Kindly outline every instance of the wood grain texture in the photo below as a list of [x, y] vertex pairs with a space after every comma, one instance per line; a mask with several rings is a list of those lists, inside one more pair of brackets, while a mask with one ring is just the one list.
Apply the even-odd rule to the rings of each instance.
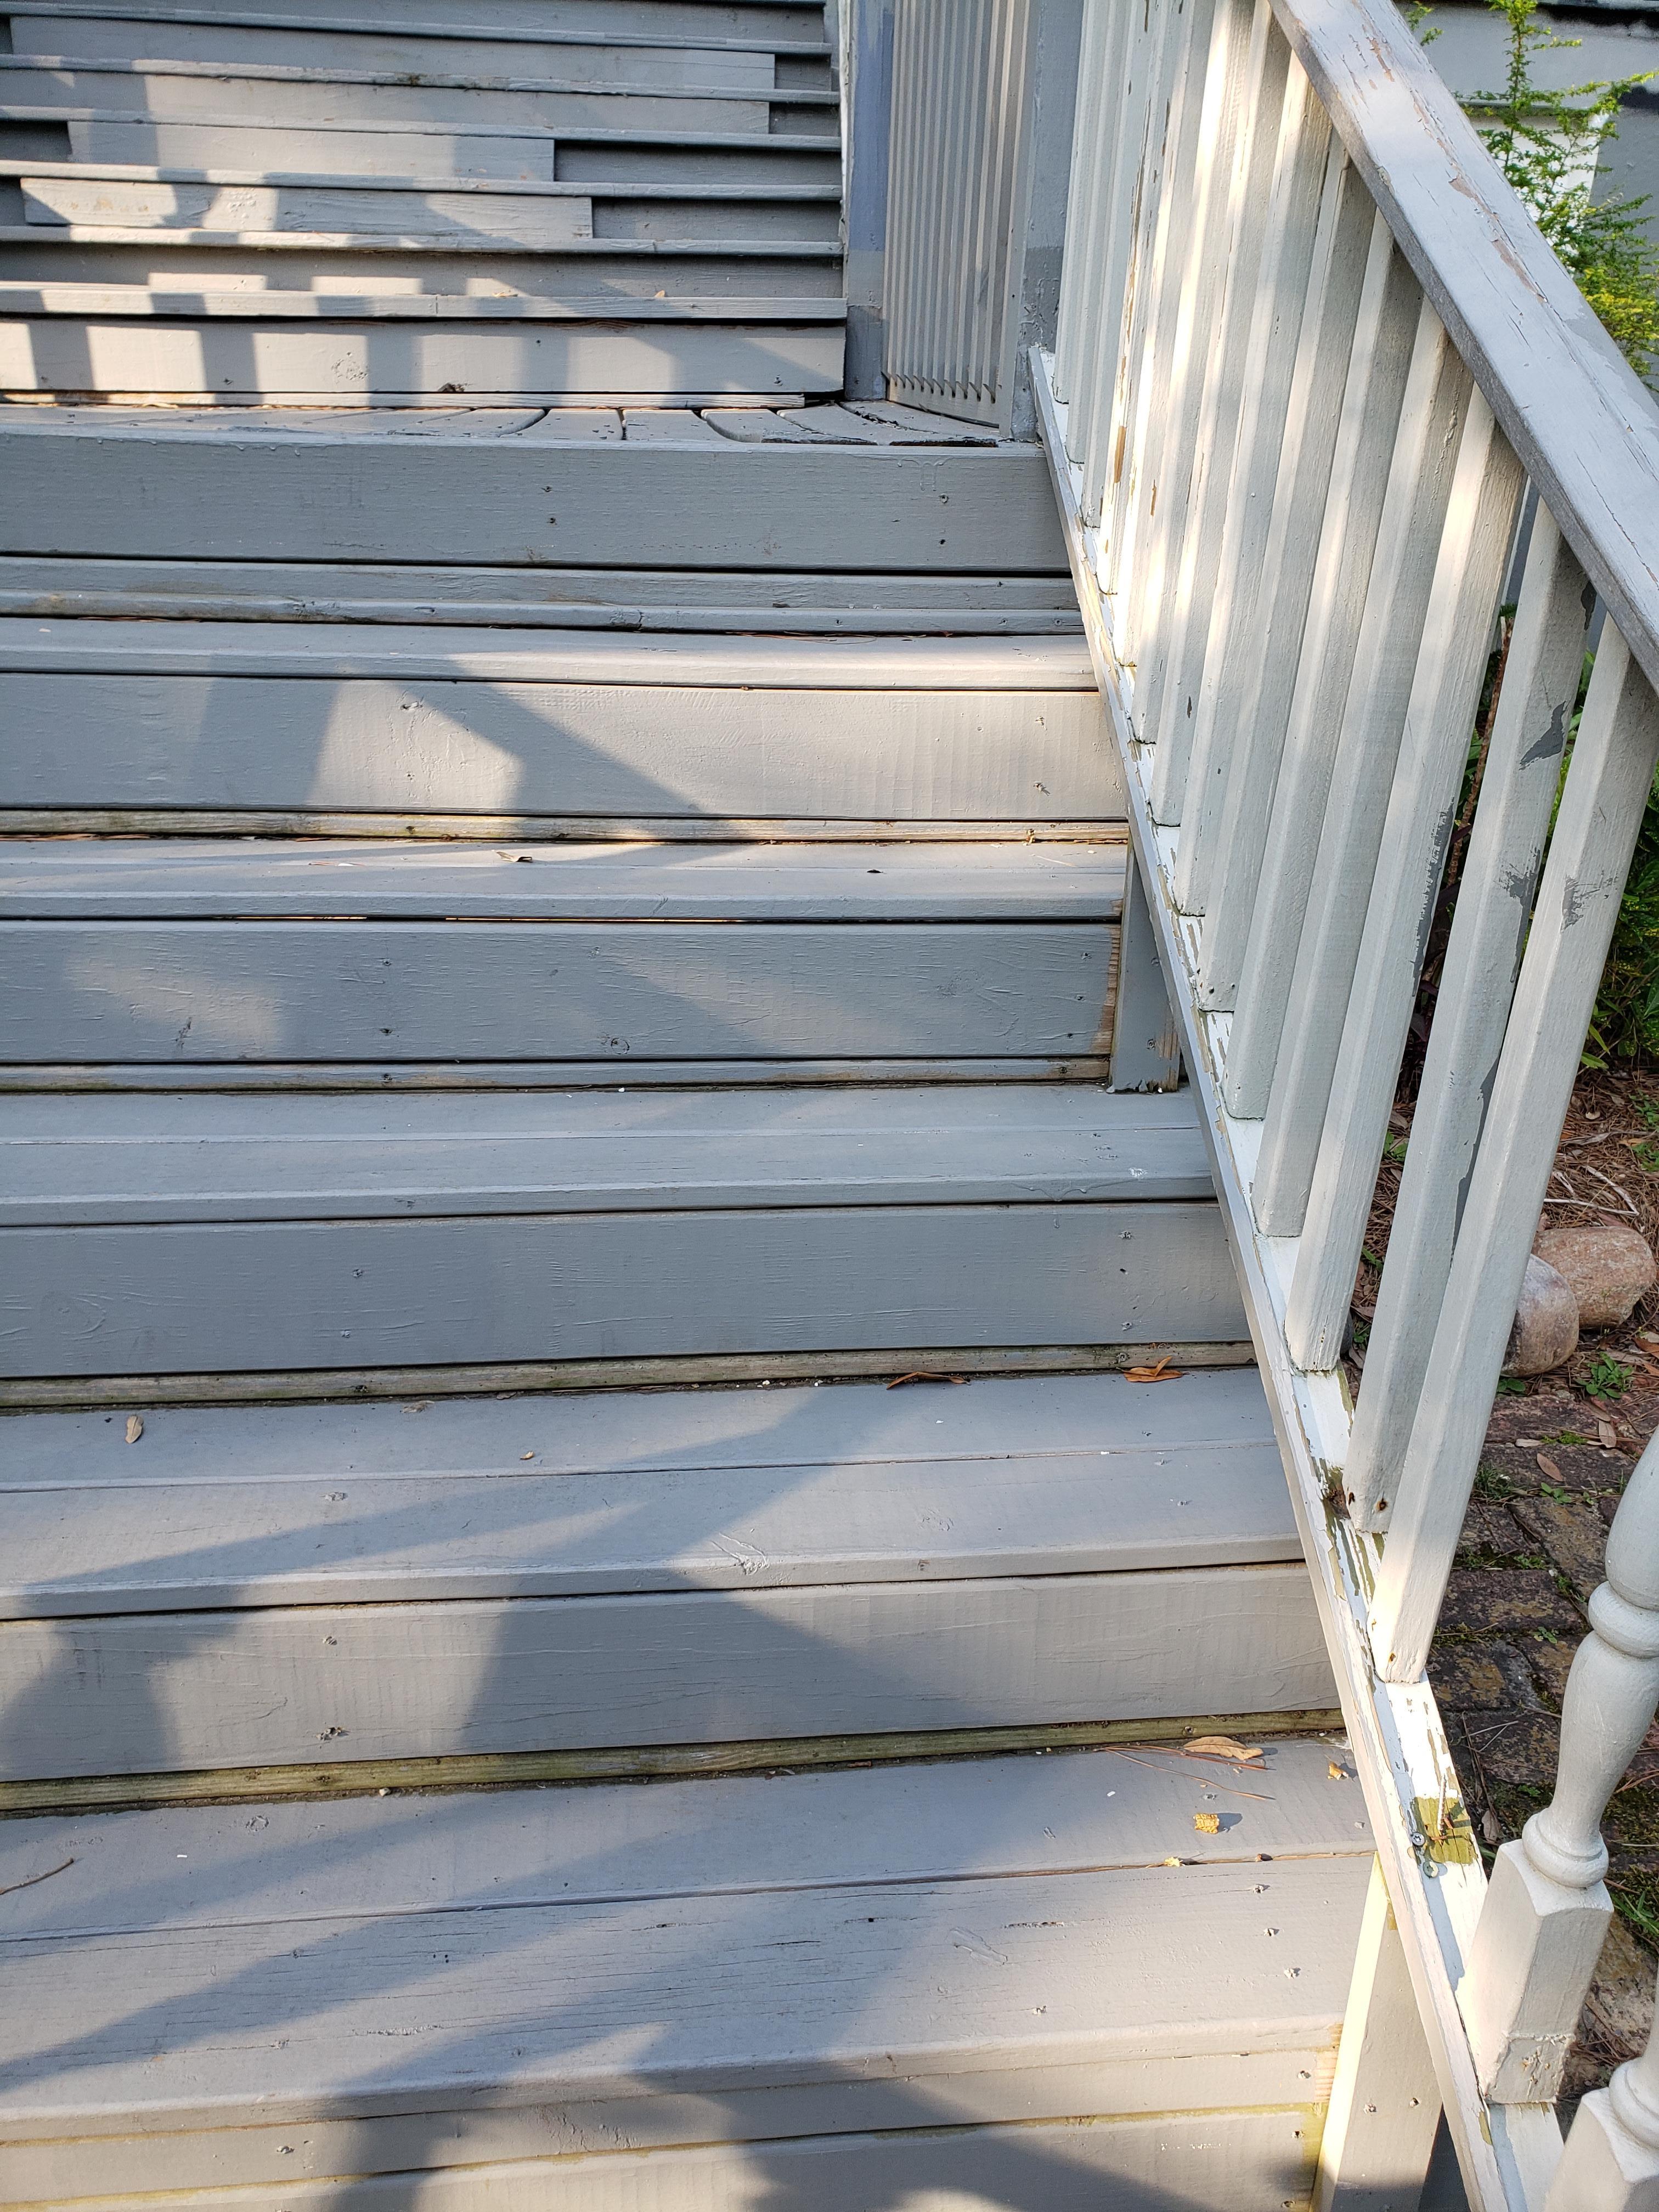
[[324, 1756], [368, 1759], [1060, 1722], [1088, 1717], [1136, 1720], [1219, 1710], [1301, 1710], [1330, 1704], [1332, 1680], [1303, 1565], [1285, 1565], [659, 1593], [87, 1615], [0, 1624], [0, 1677], [8, 1694], [0, 1733], [7, 1774], [20, 1778], [285, 1764]]
[[146, 1410], [146, 1437], [165, 1466], [146, 1474], [99, 1413], [46, 1413], [0, 1423], [0, 1476], [8, 1489], [157, 1480], [227, 1482], [248, 1471], [262, 1485], [353, 1471], [364, 1477], [514, 1474], [532, 1447], [541, 1474], [787, 1468], [805, 1464], [902, 1465], [956, 1452], [978, 1457], [1206, 1449], [1233, 1443], [1248, 1453], [1272, 1438], [1261, 1380], [1245, 1369], [1188, 1375], [1151, 1390], [1116, 1377], [1079, 1374], [975, 1379], [957, 1389], [888, 1390], [882, 1383], [513, 1397], [467, 1405], [416, 1396], [406, 1405], [315, 1405], [227, 1409], [199, 1406]]
[[7, 1058], [23, 1061], [579, 1058], [678, 1057], [1018, 1054], [1048, 1056], [1108, 1048], [1114, 928], [1106, 924], [615, 923], [314, 921], [10, 923], [0, 925], [0, 1022]]
[[[1300, 2108], [1102, 2121], [934, 2125], [940, 2115], [919, 2096], [913, 2114], [919, 2127], [628, 2154], [599, 2154], [469, 2166], [468, 2170], [331, 2180], [327, 2193], [331, 2212], [460, 2212], [485, 2193], [494, 2212], [702, 2212], [704, 2207], [748, 2207], [784, 2191], [821, 2212], [859, 2212], [896, 2194], [933, 2212], [982, 2212], [990, 2189], [1015, 2202], [1022, 2190], [1036, 2191], [1047, 2212], [1139, 2212], [1152, 2191], [1179, 2188], [1194, 2202], [1222, 2202], [1267, 2212], [1304, 2158], [1307, 2112]], [[294, 2180], [227, 2192], [213, 2187], [188, 2199], [192, 2212], [292, 2212]], [[1193, 2069], [1193, 2086], [1215, 2096], [1215, 2069]], [[1313, 2069], [1281, 2060], [1276, 2072], [1285, 2084]], [[100, 2197], [85, 2212], [114, 2212], [113, 2202]]]
[[787, 921], [1115, 920], [1123, 900], [1124, 848], [1066, 842], [957, 847], [952, 845], [522, 843], [504, 848], [447, 842], [419, 844], [275, 842], [194, 840], [182, 847], [133, 838], [69, 848], [56, 840], [21, 841], [0, 848], [0, 919], [200, 919], [333, 915], [380, 918]]
[[594, 1086], [574, 1092], [422, 1094], [389, 1102], [370, 1093], [20, 1096], [0, 1103], [0, 1135], [8, 1190], [0, 1217], [13, 1225], [154, 1221], [271, 1220], [793, 1206], [1205, 1200], [1212, 1189], [1200, 1141], [1182, 1102], [1115, 1097], [1091, 1085], [994, 1086], [659, 1090]]
[[1182, 1203], [963, 1206], [612, 1213], [599, 1231], [581, 1214], [336, 1223], [216, 1224], [4, 1231], [3, 1372], [16, 1376], [164, 1374], [762, 1352], [1214, 1339], [1237, 1344], [1244, 1330], [1214, 1208]]
[[0, 465], [13, 491], [0, 518], [0, 551], [209, 558], [373, 559], [728, 568], [982, 571], [991, 549], [1000, 574], [1056, 573], [1064, 553], [1042, 454], [1034, 447], [948, 453], [723, 444], [706, 452], [546, 448], [531, 468], [519, 452], [432, 443], [416, 472], [392, 441], [177, 437], [158, 431], [44, 436], [0, 426]]
[[834, 391], [840, 384], [842, 339], [838, 327], [745, 322], [728, 327], [687, 322], [635, 331], [616, 319], [626, 301], [609, 299], [592, 322], [508, 325], [504, 321], [404, 327], [343, 320], [322, 330], [268, 320], [235, 327], [136, 320], [20, 319], [0, 302], [0, 386], [12, 392], [152, 392], [191, 396], [320, 395], [461, 392], [553, 398], [576, 392], [732, 391], [748, 393]]
[[[123, 1425], [93, 1416], [38, 1415], [8, 1423], [1, 1485], [11, 1532], [0, 1613], [20, 1620], [97, 1612], [789, 1586], [1275, 1562], [1300, 1558], [1276, 1452], [1245, 1389], [1224, 1375], [1188, 1377], [1154, 1393], [1111, 1376], [980, 1383], [909, 1395], [941, 1410], [889, 1413], [893, 1394], [855, 1384], [726, 1395], [735, 1451], [678, 1442], [630, 1469], [618, 1449], [631, 1426], [627, 1397], [584, 1420], [580, 1403], [474, 1408], [469, 1430], [444, 1421], [459, 1463], [436, 1465], [430, 1417], [385, 1407], [377, 1424], [341, 1410], [319, 1425], [249, 1412], [146, 1421], [143, 1455], [125, 1446]], [[1200, 1429], [1218, 1425], [1206, 1395], [1244, 1405], [1243, 1433], [1188, 1442], [1188, 1412], [1148, 1401], [1182, 1397]], [[654, 1404], [653, 1426], [692, 1425], [710, 1392]], [[844, 1459], [823, 1437], [884, 1424], [896, 1442], [859, 1437]], [[392, 1463], [376, 1468], [349, 1441], [365, 1431]], [[573, 1456], [578, 1437], [596, 1426], [612, 1448]], [[1019, 1441], [996, 1450], [986, 1428], [1010, 1430], [1022, 1413]]]

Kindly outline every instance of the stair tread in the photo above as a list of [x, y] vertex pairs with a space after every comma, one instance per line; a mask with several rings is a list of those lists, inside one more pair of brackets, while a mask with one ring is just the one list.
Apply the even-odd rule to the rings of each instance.
[[[608, 634], [586, 631], [508, 634], [492, 628], [447, 627], [439, 636], [423, 624], [388, 624], [362, 630], [328, 624], [34, 620], [0, 619], [0, 670], [137, 676], [164, 673], [512, 682], [827, 690], [1094, 691], [1095, 681], [1086, 644], [1077, 635], [909, 639]], [[805, 457], [795, 447], [759, 447], [725, 440], [706, 450], [713, 465], [790, 465]], [[848, 465], [890, 466], [892, 457], [836, 450]], [[971, 468], [977, 456], [952, 454], [952, 462]]]
[[303, 40], [318, 33], [367, 35], [441, 55], [458, 43], [499, 43], [532, 52], [538, 47], [663, 52], [723, 58], [731, 54], [782, 55], [832, 61], [835, 49], [821, 40], [745, 39], [695, 31], [676, 35], [672, 11], [659, 29], [627, 31], [609, 27], [574, 29], [543, 22], [526, 25], [479, 24], [467, 21], [413, 23], [397, 32], [387, 32], [385, 23], [355, 13], [348, 3], [313, 18], [283, 20], [264, 9], [166, 5], [154, 12], [127, 0], [118, 9], [87, 4], [62, 8], [49, 4], [18, 5], [13, 9], [21, 26], [43, 21], [61, 26], [64, 17], [156, 24], [158, 31], [189, 27], [222, 30], [250, 27], [275, 37]]
[[[215, 229], [107, 224], [0, 224], [0, 246], [70, 249], [78, 246], [130, 246], [195, 252], [237, 247], [283, 255], [355, 250], [393, 257], [400, 263], [460, 254], [499, 262], [505, 258], [568, 258], [577, 261], [604, 257], [670, 263], [692, 254], [724, 259], [839, 259], [842, 249], [837, 240], [776, 237], [753, 239], [702, 238], [691, 232], [676, 240], [560, 236], [533, 241], [460, 231], [430, 230], [409, 235], [390, 231]], [[160, 291], [177, 276], [151, 278], [146, 289]]]
[[34, 1414], [7, 1421], [0, 1479], [9, 1528], [0, 1617], [23, 1620], [112, 1612], [777, 1588], [1042, 1575], [1120, 1574], [1300, 1560], [1299, 1544], [1259, 1381], [1250, 1371], [1207, 1370], [1151, 1389], [1114, 1375], [980, 1379], [946, 1389], [846, 1383], [586, 1400], [550, 1397], [455, 1407], [258, 1407], [149, 1413], [139, 1453], [128, 1447], [120, 1419], [96, 1413]]
[[565, 93], [606, 97], [732, 100], [805, 107], [837, 106], [839, 94], [827, 88], [782, 87], [738, 82], [674, 85], [525, 73], [481, 72], [435, 66], [416, 70], [380, 70], [328, 63], [260, 61], [241, 58], [211, 59], [164, 57], [130, 59], [30, 52], [0, 52], [0, 91], [12, 81], [27, 88], [31, 79], [52, 75], [143, 79], [173, 76], [216, 83], [240, 82], [477, 90], [482, 93], [522, 92]]
[[1188, 1096], [1113, 1094], [1092, 1085], [948, 1086], [400, 1094], [394, 1102], [372, 1094], [22, 1094], [0, 1098], [0, 1142], [9, 1154], [0, 1220], [15, 1225], [83, 1223], [405, 1218], [455, 1215], [854, 1206], [959, 1206], [1212, 1200], [1210, 1169]]
[[530, 320], [841, 323], [846, 319], [845, 300], [797, 295], [648, 297], [609, 292], [554, 298], [519, 294], [507, 297], [449, 294], [325, 293], [272, 289], [254, 292], [167, 289], [173, 278], [159, 276], [151, 285], [0, 281], [0, 316], [64, 315], [167, 319], [180, 317], [211, 319], [512, 321]]
[[[79, 104], [47, 103], [0, 100], [0, 121], [142, 127], [171, 135], [199, 131], [264, 134], [389, 137], [440, 138], [450, 143], [477, 140], [531, 143], [547, 153], [574, 145], [662, 146], [721, 152], [759, 153], [782, 158], [805, 154], [840, 157], [839, 136], [828, 132], [746, 131], [702, 131], [664, 125], [547, 125], [531, 122], [471, 120], [460, 124], [424, 118], [373, 116], [291, 119], [207, 112], [156, 116], [142, 108], [116, 109]], [[747, 104], [768, 105], [770, 94], [750, 93], [741, 95]], [[27, 161], [30, 174], [44, 164]]]
[[0, 919], [175, 919], [351, 917], [456, 919], [795, 921], [1115, 920], [1121, 909], [1126, 860], [1122, 845], [1073, 843], [681, 845], [553, 842], [500, 846], [441, 842], [116, 839], [92, 842], [46, 839], [0, 843]]
[[713, 178], [679, 184], [461, 176], [442, 170], [401, 175], [347, 171], [100, 161], [51, 161], [0, 156], [0, 176], [88, 183], [104, 180], [149, 183], [319, 188], [365, 192], [422, 191], [451, 195], [594, 199], [823, 202], [840, 200], [840, 188], [833, 184], [732, 184]]
[[828, 2125], [848, 2081], [1328, 2045], [1341, 2014], [1371, 1849], [1357, 1790], [1324, 1779], [1326, 1746], [1275, 1745], [1250, 1802], [1217, 1793], [1217, 1810], [1245, 1815], [1209, 1840], [1191, 1827], [1206, 1771], [1180, 1759], [1081, 1753], [816, 1776], [349, 1805], [161, 1813], [7, 1824], [3, 1864], [37, 1873], [72, 1855], [71, 1887], [41, 1884], [6, 1899], [9, 2060], [0, 2111], [12, 2138], [429, 2109], [449, 2099], [625, 2098], [636, 2120], [650, 2100], [783, 2085], [820, 2089]]

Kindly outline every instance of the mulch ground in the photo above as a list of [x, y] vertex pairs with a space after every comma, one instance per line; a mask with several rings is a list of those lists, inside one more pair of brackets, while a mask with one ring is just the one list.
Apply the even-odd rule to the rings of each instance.
[[[1567, 1368], [1499, 1391], [1429, 1669], [1476, 1831], [1488, 1856], [1551, 1796], [1555, 1768], [1561, 1698], [1571, 1658], [1586, 1630], [1585, 1602], [1602, 1576], [1607, 1528], [1639, 1455], [1659, 1426], [1659, 1291], [1621, 1328], [1586, 1333]], [[1659, 1724], [1654, 1727], [1614, 1796], [1603, 1826], [1613, 1861], [1607, 1881], [1618, 1909], [1565, 2086], [1564, 2104], [1605, 2081], [1613, 2067], [1642, 2050], [1654, 2018], [1655, 1953], [1659, 1951]], [[1543, 1226], [1622, 1222], [1659, 1244], [1659, 1076], [1581, 1077], [1565, 1127]], [[1368, 1255], [1383, 1258], [1401, 1167], [1385, 1161], [1368, 1237]], [[1356, 1336], [1363, 1340], [1379, 1272], [1367, 1261], [1355, 1290]], [[1409, 1106], [1395, 1110], [1395, 1135], [1409, 1137]], [[1356, 1386], [1363, 1375], [1363, 1340], [1350, 1370]]]

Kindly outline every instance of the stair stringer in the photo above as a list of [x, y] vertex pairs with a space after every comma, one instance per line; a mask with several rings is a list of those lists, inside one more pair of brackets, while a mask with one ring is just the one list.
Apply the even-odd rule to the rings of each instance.
[[1373, 1666], [1366, 1622], [1381, 1539], [1359, 1534], [1328, 1503], [1332, 1472], [1346, 1460], [1353, 1411], [1340, 1370], [1313, 1374], [1296, 1367], [1285, 1339], [1285, 1316], [1297, 1241], [1259, 1233], [1248, 1197], [1262, 1124], [1233, 1117], [1222, 1103], [1216, 1072], [1232, 1015], [1202, 1009], [1196, 991], [1198, 927], [1175, 903], [1174, 875], [1179, 830], [1158, 825], [1152, 814], [1151, 749], [1133, 742], [1127, 683], [1114, 647], [1109, 613], [1098, 587], [1096, 533], [1083, 523], [1079, 472], [1066, 451], [1066, 405], [1053, 393], [1051, 356], [1034, 348], [1030, 359], [1042, 435], [1097, 682], [1123, 771], [1129, 836], [1149, 908], [1261, 1377], [1265, 1387], [1358, 1771], [1453, 2143], [1473, 2212], [1539, 2212], [1560, 2154], [1561, 2132], [1552, 2106], [1488, 2103], [1482, 2096], [1456, 1996], [1487, 1886], [1478, 1850], [1461, 1844], [1468, 1830], [1446, 1730], [1427, 1680], [1403, 1686], [1382, 1680]]

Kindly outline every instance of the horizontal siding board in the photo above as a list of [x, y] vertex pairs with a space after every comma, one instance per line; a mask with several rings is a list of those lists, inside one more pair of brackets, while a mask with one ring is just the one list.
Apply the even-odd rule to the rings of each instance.
[[539, 448], [533, 466], [509, 444], [431, 443], [415, 469], [398, 441], [169, 437], [161, 432], [45, 435], [0, 427], [0, 465], [11, 492], [0, 514], [0, 552], [237, 559], [372, 559], [683, 566], [693, 568], [956, 570], [1054, 573], [1066, 565], [1043, 457], [1037, 447], [939, 453], [738, 445], [707, 450]]
[[494, 1217], [489, 1219], [149, 1226], [0, 1231], [0, 1358], [9, 1376], [199, 1372], [888, 1347], [1242, 1340], [1244, 1322], [1217, 1213], [1210, 1204], [1150, 1204], [842, 1208], [607, 1215], [600, 1234], [589, 1216]]
[[1307, 1574], [1297, 1565], [793, 1589], [93, 1616], [0, 1624], [1, 1747], [11, 1778], [207, 1770], [319, 1759], [366, 1759], [866, 1733], [1328, 1707], [1334, 1693]]
[[970, 924], [477, 923], [307, 921], [0, 923], [0, 1032], [9, 1062], [456, 1060], [670, 1058], [1062, 1054], [1108, 1048], [1114, 928], [1089, 923]]

